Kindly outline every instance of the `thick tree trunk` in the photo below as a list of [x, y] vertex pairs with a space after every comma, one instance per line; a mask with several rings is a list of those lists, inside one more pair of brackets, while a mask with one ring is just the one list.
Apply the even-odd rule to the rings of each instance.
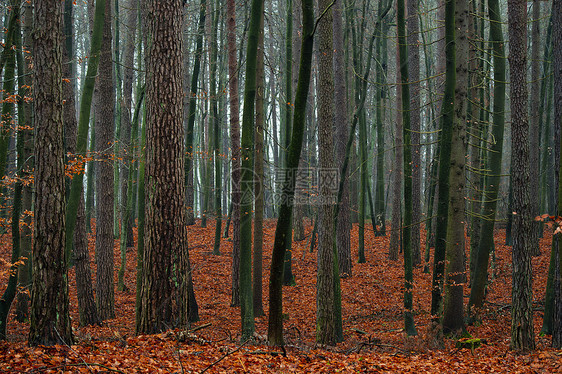
[[185, 180], [182, 115], [183, 110], [182, 83], [182, 8], [180, 0], [159, 1], [155, 0], [147, 0], [144, 5], [146, 11], [148, 31], [152, 39], [147, 52], [147, 103], [146, 202], [146, 220], [143, 275], [142, 279], [139, 317], [137, 321], [137, 333], [152, 333], [164, 330], [176, 325], [185, 326], [190, 318], [191, 309], [190, 300], [193, 296], [193, 289], [187, 242], [186, 212], [185, 205]]
[[62, 80], [62, 20], [63, 2], [53, 0], [35, 0], [34, 5], [34, 23], [36, 32], [33, 33], [34, 69], [34, 126], [36, 133], [35, 156], [35, 174], [34, 179], [36, 187], [34, 221], [35, 239], [32, 256], [33, 274], [31, 321], [28, 341], [30, 345], [72, 344], [73, 339], [69, 314], [69, 305], [67, 275], [65, 253], [65, 184], [63, 142], [63, 118], [62, 107], [63, 103]]
[[512, 140], [512, 173], [513, 207], [513, 238], [512, 259], [513, 267], [512, 284], [511, 339], [510, 345], [512, 349], [524, 351], [533, 350], [535, 346], [533, 326], [532, 295], [531, 237], [533, 217], [530, 207], [529, 132], [527, 109], [528, 99], [526, 78], [527, 70], [527, 47], [526, 2], [515, 0], [508, 0], [508, 23], [510, 46], [510, 54], [509, 59], [511, 82], [510, 89], [512, 120], [511, 130]]
[[115, 318], [114, 303], [114, 284], [113, 280], [114, 258], [113, 250], [114, 240], [113, 228], [114, 200], [114, 178], [112, 157], [113, 153], [114, 116], [115, 94], [113, 84], [111, 14], [111, 2], [106, 0], [105, 7], [104, 29], [100, 57], [100, 62], [98, 74], [99, 96], [98, 106], [96, 108], [96, 153], [99, 160], [96, 165], [96, 262], [97, 266], [96, 277], [96, 299], [100, 320]]
[[[342, 24], [343, 12], [343, 3], [337, 3], [333, 9], [334, 78], [334, 93], [335, 103], [339, 109], [334, 111], [335, 127], [334, 139], [335, 141], [336, 163], [337, 167], [341, 170], [345, 158], [346, 138], [348, 134], [349, 128], [347, 112], [347, 104], [344, 59], [344, 45]], [[339, 272], [342, 277], [352, 275], [352, 266], [350, 242], [350, 232], [351, 228], [349, 206], [349, 183], [346, 183], [350, 174], [348, 173], [339, 176], [344, 180], [344, 188], [338, 218], [336, 244], [337, 242]]]
[[457, 0], [455, 11], [455, 51], [456, 69], [455, 112], [452, 131], [450, 169], [449, 174], [449, 200], [446, 248], [446, 272], [444, 286], [444, 308], [442, 325], [444, 333], [461, 334], [464, 329], [463, 306], [464, 284], [466, 279], [465, 248], [465, 230], [466, 226], [465, 205], [465, 190], [466, 178], [465, 171], [467, 142], [466, 141], [468, 74], [468, 58], [469, 54], [468, 25], [469, 18], [468, 0]]
[[[333, 270], [337, 265], [337, 253], [334, 246], [335, 235], [333, 221], [334, 208], [333, 203], [335, 199], [334, 191], [328, 183], [319, 183], [319, 219], [318, 260], [317, 285], [316, 341], [322, 344], [334, 344], [341, 340], [337, 330], [337, 320], [341, 318], [341, 308], [339, 315], [333, 312], [337, 297], [341, 298], [341, 294], [336, 294], [334, 284], [340, 280], [336, 278]], [[328, 173], [334, 166], [333, 128], [334, 116], [333, 42], [333, 19], [332, 10], [327, 10], [330, 6], [330, 0], [321, 0], [318, 5], [320, 14], [327, 11], [319, 24], [318, 30], [319, 44], [318, 62], [319, 66], [318, 96], [319, 100], [318, 112], [319, 168], [319, 173]]]

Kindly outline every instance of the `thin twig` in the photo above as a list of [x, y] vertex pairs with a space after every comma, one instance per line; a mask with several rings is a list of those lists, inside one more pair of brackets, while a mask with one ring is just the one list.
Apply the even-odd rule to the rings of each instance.
[[201, 325], [194, 328], [189, 331], [191, 333], [192, 333], [199, 330], [207, 327], [212, 326], [212, 323], [208, 323]]
[[332, 7], [335, 4], [336, 0], [333, 0], [331, 4], [328, 5], [328, 6], [317, 19], [315, 23], [314, 30], [313, 28], [312, 36], [315, 34], [318, 24], [325, 15]]
[[245, 344], [249, 342], [249, 339], [247, 339], [233, 351], [227, 353], [217, 360], [208, 366], [203, 370], [199, 373], [201, 374], [205, 373], [205, 372], [218, 363], [230, 355], [240, 350]]

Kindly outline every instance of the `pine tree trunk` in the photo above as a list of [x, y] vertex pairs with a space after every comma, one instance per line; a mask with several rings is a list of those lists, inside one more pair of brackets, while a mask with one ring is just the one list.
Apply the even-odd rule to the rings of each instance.
[[526, 79], [527, 69], [527, 46], [526, 3], [514, 0], [508, 0], [508, 25], [510, 45], [510, 54], [509, 59], [511, 82], [510, 89], [512, 122], [511, 126], [512, 144], [512, 173], [513, 205], [510, 211], [514, 212], [513, 217], [513, 237], [512, 260], [513, 267], [512, 284], [511, 341], [510, 345], [512, 349], [523, 351], [534, 350], [535, 344], [533, 327], [532, 294], [531, 235], [533, 218], [530, 208], [529, 131], [527, 110], [528, 100]]
[[65, 250], [65, 184], [63, 142], [63, 119], [62, 106], [63, 102], [62, 81], [62, 22], [63, 2], [54, 0], [35, 0], [34, 5], [34, 26], [43, 32], [33, 32], [34, 70], [34, 127], [36, 132], [35, 155], [35, 174], [34, 179], [36, 187], [34, 221], [35, 240], [32, 254], [33, 276], [31, 319], [28, 341], [31, 346], [61, 344], [72, 344], [73, 339], [69, 314], [69, 302]]
[[[145, 2], [146, 19], [151, 42], [147, 51], [147, 73], [146, 192], [146, 222], [139, 317], [137, 321], [137, 333], [152, 333], [165, 330], [176, 325], [185, 326], [190, 318], [193, 289], [188, 251], [185, 200], [185, 180], [182, 115], [183, 111], [182, 82], [182, 8], [180, 0], [159, 1], [150, 0]], [[163, 49], [169, 53], [163, 54]]]
[[114, 91], [112, 62], [111, 3], [106, 0], [105, 7], [104, 29], [100, 54], [100, 63], [98, 72], [99, 100], [96, 110], [96, 144], [95, 148], [97, 157], [96, 172], [96, 260], [97, 267], [96, 276], [96, 299], [99, 316], [101, 320], [115, 318], [114, 303], [114, 284], [113, 280], [114, 258], [113, 248], [114, 242], [113, 224], [114, 204], [114, 178], [112, 157], [113, 151], [114, 117], [115, 92]]

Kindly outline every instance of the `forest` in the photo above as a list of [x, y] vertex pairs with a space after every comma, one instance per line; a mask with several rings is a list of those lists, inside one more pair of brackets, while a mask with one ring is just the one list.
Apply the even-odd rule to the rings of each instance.
[[3, 31], [0, 36], [0, 372], [65, 373], [386, 372], [557, 372], [562, 370], [562, 150], [562, 0], [80, 0], [4, 0], [0, 2]]

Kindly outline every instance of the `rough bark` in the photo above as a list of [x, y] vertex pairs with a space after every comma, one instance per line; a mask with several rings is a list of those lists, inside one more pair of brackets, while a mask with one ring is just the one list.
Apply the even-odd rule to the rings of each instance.
[[508, 0], [508, 25], [510, 45], [510, 52], [509, 61], [511, 81], [510, 89], [512, 122], [511, 128], [512, 142], [512, 153], [511, 157], [512, 173], [511, 177], [513, 196], [513, 237], [512, 260], [513, 267], [512, 284], [511, 337], [510, 345], [512, 349], [523, 351], [534, 350], [535, 344], [533, 327], [532, 296], [531, 232], [534, 217], [531, 217], [530, 203], [529, 136], [529, 130], [527, 110], [528, 98], [526, 77], [527, 67], [527, 47], [526, 2], [514, 0]]
[[146, 56], [147, 77], [146, 96], [147, 117], [146, 148], [146, 200], [142, 287], [137, 333], [152, 333], [164, 330], [177, 325], [185, 326], [190, 318], [193, 288], [188, 250], [185, 201], [185, 180], [182, 115], [183, 110], [182, 83], [182, 8], [180, 0], [159, 1], [155, 0], [146, 0], [144, 6], [146, 13], [147, 29], [151, 39]]
[[[337, 263], [337, 259], [334, 255], [334, 244], [335, 235], [333, 221], [335, 195], [333, 189], [328, 183], [319, 183], [319, 225], [317, 286], [316, 339], [318, 343], [333, 345], [339, 341], [336, 327], [338, 318], [341, 319], [341, 314], [334, 313], [334, 306], [339, 295], [335, 294], [334, 282], [340, 282], [335, 277], [333, 270]], [[318, 95], [318, 109], [319, 173], [329, 173], [334, 168], [334, 154], [333, 137], [334, 111], [333, 44], [333, 18], [332, 9], [328, 10], [331, 0], [320, 0], [318, 5], [320, 13], [326, 12], [318, 25], [318, 42], [319, 46], [318, 61], [319, 68]]]
[[35, 235], [32, 255], [33, 273], [31, 320], [28, 342], [31, 346], [61, 344], [72, 344], [73, 339], [69, 314], [68, 286], [65, 253], [65, 182], [63, 149], [62, 36], [62, 22], [63, 2], [54, 0], [35, 0], [34, 5], [34, 22], [35, 28], [33, 33], [34, 69], [33, 79], [34, 95], [34, 126], [36, 133], [35, 156], [35, 174], [34, 179], [36, 188], [35, 199], [34, 225]]
[[96, 262], [97, 266], [96, 277], [96, 301], [100, 320], [115, 318], [114, 303], [114, 283], [113, 279], [114, 259], [113, 253], [114, 237], [113, 229], [114, 199], [113, 146], [115, 93], [113, 83], [112, 40], [111, 26], [112, 22], [111, 11], [111, 2], [106, 0], [104, 16], [104, 26], [98, 73], [99, 97], [98, 104], [96, 108], [96, 143], [95, 148], [97, 160], [96, 169]]
[[[344, 45], [342, 24], [343, 10], [343, 3], [335, 3], [333, 10], [334, 83], [334, 102], [339, 109], [334, 112], [335, 128], [334, 134], [336, 158], [336, 164], [341, 171], [345, 156], [346, 139], [349, 127], [347, 115], [347, 105], [346, 90], [344, 57]], [[348, 179], [348, 173], [339, 176], [344, 179], [344, 188], [339, 210], [336, 243], [337, 243], [339, 272], [342, 277], [352, 275], [352, 267], [350, 241], [350, 232], [351, 228], [349, 208], [349, 183], [345, 183]]]

